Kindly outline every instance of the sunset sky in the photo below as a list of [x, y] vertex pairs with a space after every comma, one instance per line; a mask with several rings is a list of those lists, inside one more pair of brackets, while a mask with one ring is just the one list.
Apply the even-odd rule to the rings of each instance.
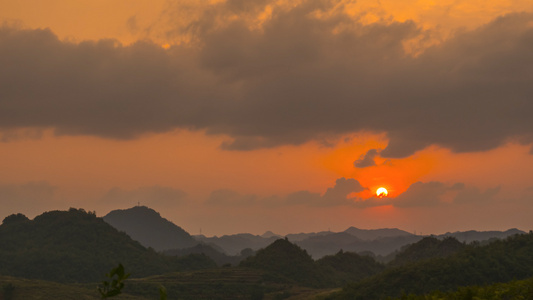
[[[261, 234], [268, 230], [281, 234], [330, 230], [339, 232], [351, 226], [362, 228], [393, 227], [424, 234], [463, 230], [533, 229], [533, 0], [292, 0], [176, 0], [0, 0], [0, 219], [18, 211], [31, 218], [47, 210], [83, 208], [102, 216], [113, 210], [146, 204], [192, 234], [219, 235], [246, 232]], [[388, 189], [389, 197], [374, 197], [379, 186]]]

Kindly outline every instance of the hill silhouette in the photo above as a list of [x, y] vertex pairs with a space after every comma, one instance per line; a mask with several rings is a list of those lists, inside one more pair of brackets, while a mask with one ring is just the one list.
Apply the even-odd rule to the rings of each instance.
[[154, 210], [145, 206], [137, 206], [128, 209], [112, 211], [102, 218], [103, 220], [111, 225], [115, 228], [128, 234], [133, 239], [137, 241], [146, 247], [150, 247], [158, 251], [173, 249], [189, 248], [199, 243], [187, 232], [167, 219], [162, 218], [160, 214]]
[[170, 256], [175, 256], [179, 257], [188, 255], [193, 254], [203, 254], [209, 257], [216, 262], [218, 266], [231, 265], [235, 266], [239, 264], [242, 260], [254, 254], [254, 252], [251, 248], [243, 249], [240, 254], [241, 255], [230, 256], [223, 253], [213, 247], [214, 246], [203, 244], [198, 244], [195, 246], [190, 248], [166, 250], [160, 253]]
[[361, 229], [354, 227], [350, 227], [344, 231], [344, 232], [354, 236], [362, 240], [374, 240], [380, 238], [390, 237], [409, 236], [414, 236], [410, 233], [396, 228], [368, 229]]
[[273, 235], [266, 237], [260, 236], [247, 233], [239, 233], [241, 234], [225, 235], [218, 237], [216, 236], [212, 237], [208, 237], [201, 235], [196, 235], [195, 239], [203, 243], [211, 245], [215, 245], [224, 251], [227, 255], [239, 255], [240, 251], [244, 249], [249, 248], [253, 250], [258, 250], [271, 244], [280, 237]]
[[118, 231], [93, 213], [75, 209], [71, 209], [67, 211], [53, 211], [44, 213], [31, 220], [22, 215], [12, 215], [5, 218], [0, 228], [0, 274], [4, 275], [61, 282], [91, 282], [100, 281], [104, 274], [119, 263], [125, 264], [133, 277], [141, 277], [173, 271], [196, 269], [217, 266], [214, 262], [204, 255], [192, 255], [178, 259], [164, 256], [157, 253], [153, 250], [147, 249], [124, 233]]

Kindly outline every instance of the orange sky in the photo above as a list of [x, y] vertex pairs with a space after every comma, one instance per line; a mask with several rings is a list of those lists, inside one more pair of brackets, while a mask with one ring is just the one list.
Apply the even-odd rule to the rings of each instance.
[[[158, 133], [147, 133], [124, 140], [85, 134], [55, 135], [54, 128], [0, 128], [5, 142], [0, 143], [0, 219], [18, 211], [32, 217], [48, 209], [66, 209], [71, 206], [94, 210], [101, 216], [112, 210], [136, 205], [137, 200], [160, 211], [162, 215], [193, 234], [201, 231], [207, 235], [229, 234], [245, 231], [257, 234], [270, 230], [280, 234], [326, 230], [340, 231], [352, 226], [363, 228], [397, 227], [409, 231], [428, 233], [475, 229], [480, 230], [518, 228], [528, 231], [532, 226], [528, 217], [533, 211], [533, 184], [531, 177], [533, 162], [530, 144], [511, 139], [502, 145], [488, 150], [456, 153], [442, 145], [432, 145], [403, 158], [374, 157], [375, 166], [356, 168], [353, 163], [372, 149], [385, 149], [389, 141], [387, 132], [356, 131], [346, 134], [334, 134], [325, 139], [315, 138], [302, 142], [245, 151], [223, 150], [220, 145], [239, 136], [225, 133], [208, 134], [205, 130], [180, 128]], [[77, 43], [86, 40], [115, 39], [127, 45], [139, 40], [150, 40], [162, 46], [197, 42], [184, 28], [202, 17], [202, 13], [225, 1], [179, 1], [104, 0], [76, 1], [0, 0], [0, 21], [29, 29], [48, 28], [62, 40]], [[533, 12], [533, 1], [484, 1], [366, 0], [357, 2], [339, 1], [337, 7], [343, 4], [347, 14], [365, 24], [412, 20], [429, 35], [425, 39], [420, 35], [404, 42], [405, 49], [412, 54], [448, 39], [458, 30], [473, 30], [501, 15], [513, 12]], [[364, 189], [347, 195], [362, 203], [367, 201], [368, 206], [304, 204], [288, 204], [289, 195], [301, 191], [324, 196], [327, 190], [334, 187], [338, 178], [356, 179]], [[394, 199], [407, 191], [416, 182], [439, 182], [443, 189], [440, 206], [413, 206], [409, 199], [401, 199], [405, 204], [394, 205]], [[242, 17], [249, 26], [260, 30], [274, 7], [295, 6], [302, 2], [271, 1], [269, 6]], [[452, 186], [462, 183], [476, 197], [491, 189], [499, 188], [496, 194], [483, 200], [457, 204], [447, 198], [458, 193]], [[373, 194], [380, 185], [389, 189], [389, 203], [373, 204]], [[216, 190], [231, 190], [236, 195], [212, 205], [208, 200]], [[216, 21], [222, 24], [239, 17], [228, 14]], [[317, 11], [316, 18], [326, 18], [327, 12]], [[33, 131], [42, 132], [36, 137], [24, 137]], [[162, 200], [145, 199], [151, 195]], [[9, 138], [14, 131], [16, 138]]]

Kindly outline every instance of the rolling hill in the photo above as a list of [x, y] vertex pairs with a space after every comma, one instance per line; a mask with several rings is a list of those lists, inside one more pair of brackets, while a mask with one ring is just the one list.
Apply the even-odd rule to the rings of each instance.
[[196, 254], [179, 258], [175, 258], [163, 256], [133, 240], [126, 234], [117, 230], [91, 212], [87, 212], [81, 209], [71, 209], [67, 211], [53, 211], [44, 213], [31, 220], [20, 214], [6, 217], [0, 227], [0, 274], [4, 275], [61, 282], [99, 282], [108, 271], [119, 263], [126, 265], [133, 277], [140, 277], [181, 270], [191, 270], [217, 266], [214, 262], [205, 255]]
[[107, 215], [103, 217], [103, 220], [115, 228], [128, 234], [133, 239], [137, 241], [146, 247], [150, 247], [158, 251], [187, 248], [195, 246], [198, 242], [188, 233], [180, 227], [171, 222], [166, 219], [162, 218], [160, 214], [154, 210], [145, 206], [137, 206], [128, 209], [111, 211]]

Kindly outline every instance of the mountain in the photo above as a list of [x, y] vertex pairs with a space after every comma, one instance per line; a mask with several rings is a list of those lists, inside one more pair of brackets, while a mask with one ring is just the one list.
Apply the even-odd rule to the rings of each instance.
[[359, 229], [355, 227], [350, 227], [344, 231], [344, 232], [354, 236], [362, 240], [373, 240], [381, 238], [392, 237], [396, 237], [413, 236], [413, 234], [407, 232], [396, 228], [372, 229]]
[[517, 279], [525, 279], [533, 276], [533, 233], [511, 236], [503, 240], [496, 240], [486, 245], [472, 244], [466, 245], [465, 248], [454, 254], [444, 257], [429, 259], [390, 268], [379, 274], [356, 283], [346, 286], [341, 293], [328, 299], [384, 299], [388, 297], [400, 297], [402, 293], [424, 294], [438, 290], [445, 292], [454, 290], [461, 286], [478, 286], [501, 282], [507, 282]]
[[483, 241], [492, 239], [496, 238], [501, 239], [518, 234], [523, 234], [526, 232], [514, 228], [506, 231], [475, 231], [473, 230], [461, 232], [448, 233], [438, 236], [439, 238], [448, 237], [455, 237], [458, 241], [463, 242], [469, 243], [475, 241]]
[[255, 255], [248, 258], [241, 262], [240, 266], [254, 269], [258, 269], [282, 275], [306, 286], [323, 286], [327, 279], [325, 275], [307, 252], [296, 245], [291, 243], [286, 239], [278, 239], [265, 248], [258, 251]]
[[287, 239], [278, 239], [270, 245], [265, 248], [260, 250], [253, 256], [247, 258], [241, 262], [240, 267], [245, 267], [264, 271], [283, 276], [299, 284], [309, 287], [319, 288], [332, 287], [338, 287], [348, 283], [358, 281], [380, 272], [385, 268], [382, 264], [377, 263], [372, 257], [359, 255], [355, 253], [340, 251], [336, 254], [323, 257], [321, 260], [314, 261], [308, 253], [297, 245], [292, 243]]
[[312, 237], [319, 236], [327, 235], [332, 233], [334, 232], [328, 231], [321, 231], [323, 232], [314, 233], [316, 232], [308, 233], [303, 233], [291, 234], [287, 234], [286, 237], [291, 241], [296, 242], [304, 240]]
[[279, 238], [283, 237], [279, 235], [274, 233], [271, 231], [266, 231], [265, 233], [260, 236], [263, 238], [271, 238], [273, 237]]
[[263, 248], [269, 245], [280, 238], [274, 235], [268, 238], [265, 238], [261, 236], [245, 233], [240, 234], [230, 235], [225, 235], [221, 237], [206, 237], [202, 235], [197, 235], [193, 237], [200, 242], [211, 245], [215, 245], [220, 248], [223, 249], [226, 254], [231, 255], [238, 255], [244, 249], [249, 248], [255, 251], [256, 250]]
[[379, 238], [372, 240], [363, 240], [351, 234], [344, 232], [332, 233], [312, 236], [303, 240], [295, 242], [300, 246], [305, 249], [315, 258], [319, 258], [325, 255], [331, 255], [336, 253], [341, 250], [360, 253], [369, 251], [377, 255], [386, 255], [406, 245], [416, 242], [423, 237], [412, 235], [394, 236]]
[[426, 237], [419, 241], [408, 246], [397, 254], [393, 261], [388, 264], [391, 266], [398, 266], [421, 261], [424, 260], [440, 257], [446, 257], [465, 249], [466, 245], [460, 242], [455, 237], [446, 237], [442, 240], [431, 236], [430, 237]]
[[128, 209], [112, 211], [103, 217], [104, 221], [111, 225], [117, 229], [126, 233], [133, 239], [137, 241], [146, 247], [150, 247], [158, 251], [173, 249], [188, 248], [193, 246], [198, 243], [192, 236], [180, 227], [166, 219], [162, 218], [160, 214], [154, 210], [145, 206], [138, 206]]
[[326, 256], [316, 261], [328, 278], [328, 280], [332, 282], [331, 286], [343, 286], [349, 283], [356, 282], [376, 274], [384, 270], [385, 266], [375, 261], [372, 257], [361, 255], [351, 252], [345, 252], [341, 250], [337, 254]]
[[0, 274], [7, 276], [13, 276], [62, 282], [94, 282], [102, 280], [104, 274], [121, 262], [134, 277], [148, 276], [172, 271], [191, 270], [212, 267], [217, 265], [205, 255], [192, 255], [180, 258], [175, 258], [163, 256], [133, 240], [126, 234], [117, 230], [93, 213], [75, 209], [71, 209], [67, 211], [56, 211], [46, 212], [30, 220], [23, 215], [19, 214], [6, 217], [0, 226]]
[[251, 248], [243, 249], [240, 254], [241, 255], [231, 256], [227, 255], [214, 248], [213, 246], [204, 244], [198, 244], [195, 246], [190, 248], [166, 250], [161, 252], [162, 254], [170, 256], [175, 256], [179, 257], [188, 255], [193, 254], [203, 254], [207, 256], [217, 263], [218, 266], [223, 266], [229, 264], [235, 266], [239, 264], [242, 260], [254, 254], [254, 252]]

